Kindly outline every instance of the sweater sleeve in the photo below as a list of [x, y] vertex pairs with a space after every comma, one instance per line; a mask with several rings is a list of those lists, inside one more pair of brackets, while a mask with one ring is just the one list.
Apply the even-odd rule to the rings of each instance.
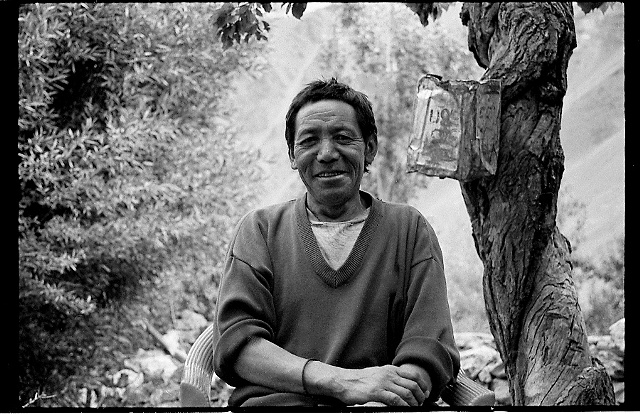
[[443, 388], [455, 379], [460, 367], [460, 357], [455, 343], [448, 301], [442, 254], [435, 233], [424, 217], [420, 215], [417, 226], [416, 241], [411, 260], [408, 283], [406, 288], [405, 319], [404, 330], [393, 361], [394, 366], [411, 362], [423, 367], [429, 374], [432, 384], [432, 390], [428, 401], [436, 401]]
[[214, 370], [219, 377], [230, 385], [237, 386], [245, 382], [235, 372], [235, 363], [240, 352], [251, 338], [262, 337], [272, 341], [275, 322], [275, 313], [273, 299], [271, 292], [272, 274], [268, 251], [257, 221], [251, 217], [245, 217], [241, 222], [227, 254], [224, 271], [218, 294], [216, 317], [216, 323], [219, 334], [219, 338], [214, 351]]

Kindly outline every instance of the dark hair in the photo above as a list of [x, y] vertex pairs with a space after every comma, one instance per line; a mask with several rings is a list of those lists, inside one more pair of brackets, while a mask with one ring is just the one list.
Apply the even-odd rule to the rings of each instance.
[[299, 111], [304, 105], [324, 100], [338, 100], [346, 103], [352, 106], [356, 113], [356, 119], [366, 144], [371, 139], [377, 139], [377, 129], [371, 103], [366, 95], [353, 89], [349, 86], [340, 82], [336, 78], [332, 78], [328, 81], [324, 80], [319, 80], [311, 82], [294, 97], [286, 115], [285, 137], [287, 142], [289, 153], [293, 154], [294, 141], [295, 139], [296, 118]]

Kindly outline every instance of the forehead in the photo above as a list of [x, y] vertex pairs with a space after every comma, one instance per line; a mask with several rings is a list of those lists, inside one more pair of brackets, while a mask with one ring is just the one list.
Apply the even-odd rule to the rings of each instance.
[[308, 103], [301, 108], [296, 116], [296, 132], [304, 129], [313, 128], [329, 127], [356, 128], [359, 133], [355, 109], [350, 104], [337, 100], [322, 100], [317, 102]]

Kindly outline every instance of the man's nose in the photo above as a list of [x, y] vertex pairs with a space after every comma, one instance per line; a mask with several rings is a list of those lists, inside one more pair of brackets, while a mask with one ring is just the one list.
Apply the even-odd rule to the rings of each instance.
[[318, 151], [317, 158], [318, 162], [329, 162], [337, 160], [339, 158], [339, 154], [334, 143], [333, 143], [331, 139], [323, 139], [320, 144], [320, 147]]

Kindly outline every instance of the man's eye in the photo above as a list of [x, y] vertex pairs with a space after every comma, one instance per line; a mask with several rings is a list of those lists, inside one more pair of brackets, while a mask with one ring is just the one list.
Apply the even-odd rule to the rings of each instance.
[[317, 138], [315, 137], [305, 137], [307, 138], [303, 138], [298, 141], [297, 145], [305, 147], [309, 146], [314, 145], [317, 140]]
[[336, 141], [343, 143], [347, 143], [355, 140], [354, 139], [354, 138], [348, 135], [342, 134], [340, 134], [335, 137]]

